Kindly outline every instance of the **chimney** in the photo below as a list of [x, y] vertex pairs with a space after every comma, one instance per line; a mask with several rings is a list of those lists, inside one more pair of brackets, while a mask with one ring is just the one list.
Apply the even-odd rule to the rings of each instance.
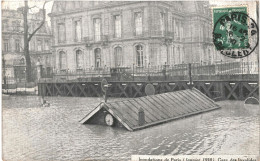
[[140, 107], [138, 111], [138, 120], [139, 126], [141, 126], [145, 124], [145, 117], [144, 110]]

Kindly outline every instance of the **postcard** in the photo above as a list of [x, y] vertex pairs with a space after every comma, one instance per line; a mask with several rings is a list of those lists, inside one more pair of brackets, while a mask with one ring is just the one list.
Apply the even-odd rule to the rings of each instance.
[[259, 1], [218, 1], [214, 0], [204, 1], [190, 0], [120, 1], [32, 0], [27, 1], [15, 0], [2, 0], [2, 80], [2, 159], [7, 161], [70, 160], [74, 161], [89, 160], [175, 161], [259, 161], [260, 142], [259, 138], [259, 16]]

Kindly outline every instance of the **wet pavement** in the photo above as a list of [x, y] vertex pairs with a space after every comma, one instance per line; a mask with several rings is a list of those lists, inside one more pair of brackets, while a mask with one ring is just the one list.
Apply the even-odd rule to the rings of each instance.
[[[130, 132], [124, 129], [113, 128], [105, 126], [93, 125], [83, 125], [78, 122], [99, 103], [102, 99], [98, 98], [54, 97], [46, 97], [47, 101], [50, 102], [50, 107], [40, 107], [40, 99], [36, 96], [11, 96], [8, 98], [4, 98], [2, 111], [3, 117], [3, 160], [10, 160], [75, 160], [98, 159], [107, 159], [128, 160], [133, 155], [141, 154], [162, 155], [215, 154], [227, 155], [232, 154], [259, 154], [259, 116], [260, 114], [258, 105], [246, 105], [241, 101], [222, 101], [217, 103], [222, 107], [221, 109], [156, 126], [135, 132]], [[120, 99], [112, 99], [111, 102]]]

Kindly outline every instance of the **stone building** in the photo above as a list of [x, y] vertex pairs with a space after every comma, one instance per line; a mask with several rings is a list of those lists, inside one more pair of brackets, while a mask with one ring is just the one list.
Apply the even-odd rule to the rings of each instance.
[[123, 1], [111, 2], [107, 1], [103, 2], [99, 1], [68, 1], [64, 2], [58, 1], [53, 4], [52, 12], [49, 15], [51, 18], [53, 37], [53, 45], [54, 65], [57, 71], [69, 70], [74, 71], [90, 68], [109, 67], [132, 67], [134, 65], [138, 67], [157, 66], [166, 64], [173, 65], [192, 62], [196, 62], [202, 64], [210, 64], [221, 60], [224, 56], [216, 54], [212, 41], [212, 22], [209, 2], [197, 1]]
[[[23, 15], [18, 10], [2, 9], [2, 44], [3, 72], [3, 76], [10, 77], [13, 79], [9, 79], [9, 83], [17, 81], [25, 80], [25, 59], [23, 49], [23, 44], [24, 39], [23, 30]], [[43, 27], [35, 34], [30, 42], [29, 47], [32, 65], [33, 69], [38, 61], [40, 61], [46, 71], [47, 72], [51, 72], [52, 63], [51, 42], [51, 32], [46, 22]], [[28, 14], [28, 19], [29, 33], [32, 33], [39, 25], [42, 19], [42, 13], [41, 9], [38, 13], [32, 14]]]

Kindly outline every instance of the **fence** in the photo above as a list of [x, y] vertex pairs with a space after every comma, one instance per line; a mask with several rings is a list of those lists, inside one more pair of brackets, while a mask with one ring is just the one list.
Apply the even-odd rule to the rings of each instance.
[[62, 70], [58, 70], [53, 72], [53, 78], [56, 79], [67, 80], [71, 80], [85, 78], [105, 77], [111, 77], [110, 68], [104, 67], [106, 68], [89, 68], [73, 70], [65, 70], [67, 69]]
[[18, 81], [16, 77], [3, 77], [4, 81], [2, 85], [2, 93], [5, 94], [37, 94], [38, 89], [37, 84], [38, 83], [32, 82], [28, 83], [24, 80], [26, 79], [20, 79], [20, 81]]
[[36, 81], [37, 73], [36, 68], [37, 67], [33, 66], [32, 67], [31, 75], [33, 82], [28, 83], [26, 80], [26, 70], [25, 66], [13, 66], [13, 73], [11, 73], [11, 76], [5, 73], [5, 69], [3, 69], [2, 84], [2, 93], [7, 94], [36, 94], [37, 92], [37, 85]]
[[[156, 66], [138, 67], [133, 65], [132, 67], [121, 67], [111, 68], [107, 67], [101, 68], [92, 68], [72, 70], [62, 70], [54, 71], [53, 76], [47, 77], [42, 78], [49, 78], [53, 77], [53, 79], [58, 80], [79, 80], [83, 79], [94, 80], [98, 80], [103, 78], [107, 78], [110, 80], [124, 81], [143, 80], [187, 80], [188, 78], [188, 64], [184, 64], [170, 65], [165, 64], [165, 65]], [[210, 77], [213, 79], [218, 79], [215, 77], [225, 76], [220, 78], [222, 79], [226, 76], [234, 76], [249, 75], [254, 75], [258, 74], [258, 62], [219, 62], [219, 63], [204, 65], [196, 63], [191, 64], [192, 75], [194, 79], [205, 79]]]

